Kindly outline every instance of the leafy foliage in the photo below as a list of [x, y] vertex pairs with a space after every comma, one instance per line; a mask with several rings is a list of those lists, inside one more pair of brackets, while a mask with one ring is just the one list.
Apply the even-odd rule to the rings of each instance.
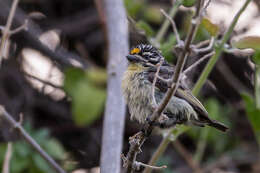
[[197, 0], [183, 0], [183, 1], [182, 5], [186, 7], [191, 7], [195, 5], [196, 1]]
[[[85, 72], [82, 70], [74, 68], [66, 69], [65, 76], [65, 80], [64, 87], [66, 92], [71, 96], [72, 100], [72, 106], [73, 118], [76, 124], [80, 126], [88, 125], [95, 121], [101, 114], [105, 99], [106, 95], [104, 88], [99, 85], [103, 84], [106, 79], [105, 72], [101, 70], [97, 70], [93, 71], [93, 70]], [[94, 76], [95, 73], [95, 78]]]
[[[47, 163], [36, 151], [31, 148], [31, 146], [24, 141], [18, 141], [13, 143], [12, 158], [11, 157], [10, 167], [10, 171], [13, 173], [29, 172], [34, 173], [43, 173], [47, 172], [50, 173], [54, 173], [54, 171]], [[48, 154], [55, 159], [61, 161], [66, 159], [66, 153], [62, 145], [54, 138], [50, 137], [49, 132], [47, 129], [34, 130], [30, 125], [28, 122], [26, 125], [25, 123], [25, 129]], [[7, 147], [7, 143], [1, 143], [0, 146], [0, 168], [3, 164], [4, 158]]]
[[244, 37], [236, 41], [234, 41], [233, 40], [232, 45], [235, 47], [239, 49], [242, 49], [251, 48], [255, 50], [260, 50], [260, 37], [258, 36], [246, 36], [248, 37]]
[[207, 18], [203, 18], [201, 23], [204, 28], [210, 33], [210, 35], [215, 37], [215, 35], [216, 37], [219, 31], [219, 27], [215, 24], [214, 24]]

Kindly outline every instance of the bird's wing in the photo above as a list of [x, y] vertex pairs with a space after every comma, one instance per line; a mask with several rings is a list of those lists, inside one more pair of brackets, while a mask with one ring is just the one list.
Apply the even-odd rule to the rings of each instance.
[[[215, 128], [224, 132], [229, 129], [228, 128], [228, 127], [221, 123], [215, 120], [210, 119], [208, 115], [208, 113], [204, 107], [200, 102], [191, 92], [182, 81], [181, 81], [179, 86], [176, 92], [175, 96], [184, 100], [188, 102], [198, 114], [198, 119], [196, 120], [200, 123], [204, 123]], [[160, 69], [159, 74], [160, 78], [157, 78], [156, 84], [155, 84], [157, 89], [158, 88], [161, 92], [165, 93], [171, 87], [170, 84], [170, 78], [171, 80], [173, 73], [174, 75], [173, 67], [171, 67], [167, 65], [168, 66], [162, 66]], [[148, 71], [147, 76], [148, 74], [148, 79], [152, 84], [157, 70], [156, 67], [151, 67]]]
[[[205, 121], [206, 122], [211, 121], [208, 116], [208, 113], [204, 107], [200, 102], [183, 83], [180, 82], [179, 88], [177, 90], [175, 96], [180, 98], [188, 102], [195, 110], [200, 116], [199, 117], [201, 121]], [[157, 78], [156, 85], [156, 87], [161, 91], [165, 93], [168, 89], [170, 86], [170, 78], [171, 80], [173, 73], [174, 75], [173, 67], [169, 66], [161, 66], [159, 73], [159, 76], [165, 80], [163, 80], [159, 78]], [[156, 67], [150, 67], [150, 69], [148, 71], [148, 79], [152, 84], [157, 70]]]

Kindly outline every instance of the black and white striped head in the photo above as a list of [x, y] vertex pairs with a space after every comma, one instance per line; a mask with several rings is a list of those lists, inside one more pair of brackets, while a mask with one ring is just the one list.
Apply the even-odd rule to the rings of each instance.
[[160, 52], [154, 47], [152, 45], [140, 44], [135, 47], [131, 49], [130, 54], [126, 56], [129, 62], [132, 63], [139, 63], [143, 65], [144, 66], [156, 65], [157, 64], [162, 60], [160, 59], [164, 59]]

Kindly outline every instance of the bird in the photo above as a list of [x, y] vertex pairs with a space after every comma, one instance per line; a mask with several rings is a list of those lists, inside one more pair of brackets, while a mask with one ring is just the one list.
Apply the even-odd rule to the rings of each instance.
[[[155, 110], [155, 106], [154, 102], [159, 105], [170, 86], [172, 77], [174, 74], [175, 67], [166, 61], [159, 50], [153, 46], [148, 44], [139, 44], [131, 49], [130, 53], [126, 57], [128, 61], [128, 66], [122, 77], [122, 92], [125, 100], [128, 106], [131, 120], [135, 120], [141, 124], [150, 123], [149, 118]], [[171, 97], [170, 101], [160, 116], [152, 125], [157, 126], [162, 129], [174, 127], [178, 124], [190, 125], [202, 127], [206, 126], [210, 126], [224, 132], [228, 130], [228, 127], [220, 122], [210, 118], [207, 111], [200, 101], [193, 95], [191, 91], [184, 82], [180, 82], [180, 83], [175, 95]], [[153, 88], [153, 83], [158, 67], [160, 68], [158, 72], [158, 77]], [[161, 62], [161, 66], [157, 65]]]

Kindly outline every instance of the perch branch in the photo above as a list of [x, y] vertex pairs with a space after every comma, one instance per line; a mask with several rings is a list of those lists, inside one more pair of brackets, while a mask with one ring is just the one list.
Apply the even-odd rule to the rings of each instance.
[[28, 143], [38, 152], [57, 173], [67, 173], [48, 155], [40, 146], [24, 129], [21, 125], [20, 122], [16, 122], [8, 112], [7, 113], [3, 106], [0, 105], [0, 116], [1, 116], [7, 120], [11, 125], [14, 129], [18, 130], [18, 131], [20, 134], [25, 140]]
[[19, 0], [14, 0], [12, 4], [12, 5], [7, 21], [6, 25], [3, 30], [3, 33], [0, 46], [0, 65], [1, 67], [2, 59], [3, 59], [6, 45], [6, 43], [10, 35], [10, 31], [12, 23], [15, 13]]
[[2, 173], [7, 173], [11, 172], [9, 170], [10, 166], [10, 162], [12, 154], [12, 144], [13, 143], [9, 142], [8, 141], [7, 148], [4, 161], [3, 164], [3, 168]]

